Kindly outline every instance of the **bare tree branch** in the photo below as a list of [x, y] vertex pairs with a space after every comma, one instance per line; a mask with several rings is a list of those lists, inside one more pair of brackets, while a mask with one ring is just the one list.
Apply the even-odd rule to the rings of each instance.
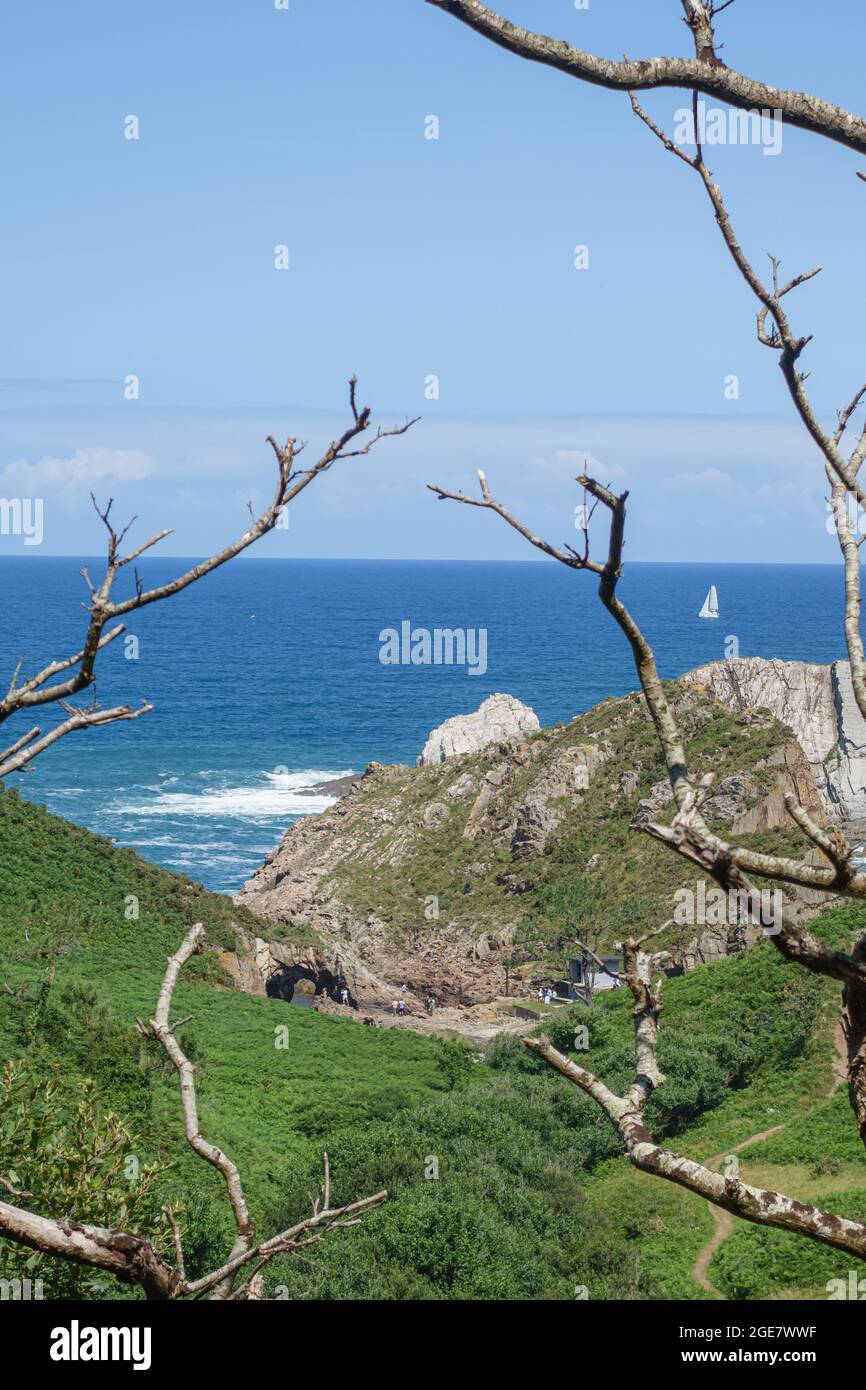
[[[676, 813], [670, 826], [651, 822], [636, 823], [632, 828], [656, 839], [705, 872], [723, 887], [752, 896], [756, 892], [747, 874], [866, 899], [866, 874], [855, 872], [841, 853], [827, 868], [730, 844], [712, 832], [700, 811], [711, 787], [711, 775], [696, 786], [688, 770], [684, 741], [658, 673], [652, 648], [634, 618], [618, 597], [617, 586], [621, 572], [627, 493], [620, 496], [583, 474], [576, 481], [610, 513], [608, 562], [598, 567], [600, 598], [629, 640], [647, 706], [660, 742], [676, 804]], [[850, 954], [833, 949], [783, 911], [781, 926], [774, 922], [771, 939], [786, 958], [818, 974], [838, 980], [850, 993], [849, 1017], [859, 1018], [859, 1000], [866, 1000], [866, 955]], [[540, 549], [574, 568], [585, 568], [535, 536], [492, 496], [485, 478], [481, 502], [437, 487], [430, 488], [441, 498], [492, 509]], [[857, 1075], [850, 1073], [852, 1101], [862, 1138], [866, 1144], [866, 1004], [863, 1007], [863, 1034], [854, 1027], [850, 1044], [858, 1061]]]
[[866, 1226], [771, 1190], [751, 1186], [734, 1177], [724, 1177], [694, 1161], [676, 1154], [655, 1142], [631, 1099], [617, 1096], [593, 1075], [557, 1051], [547, 1039], [524, 1038], [526, 1046], [600, 1105], [619, 1132], [629, 1158], [635, 1167], [695, 1192], [733, 1214], [755, 1224], [774, 1227], [803, 1235], [860, 1259], [866, 1259]]
[[631, 1162], [638, 1168], [695, 1192], [731, 1213], [753, 1223], [796, 1232], [861, 1259], [866, 1259], [866, 1226], [771, 1190], [753, 1187], [732, 1176], [725, 1177], [656, 1143], [645, 1123], [645, 1108], [652, 1093], [666, 1081], [657, 1060], [658, 1023], [661, 1010], [661, 979], [652, 984], [652, 972], [668, 953], [650, 955], [642, 950], [646, 937], [625, 942], [623, 977], [634, 999], [635, 1071], [633, 1081], [623, 1097], [616, 1094], [595, 1075], [555, 1049], [546, 1037], [523, 1039], [527, 1047], [594, 1100], [603, 1109], [619, 1133]]
[[[380, 441], [405, 434], [417, 421], [417, 417], [391, 429], [380, 429], [365, 443], [352, 448], [370, 429], [373, 417], [370, 406], [358, 407], [356, 377], [349, 382], [351, 423], [310, 469], [296, 470], [295, 464], [305, 446], [291, 437], [281, 447], [272, 436], [267, 439], [277, 459], [278, 479], [272, 502], [238, 539], [168, 583], [146, 590], [136, 570], [134, 594], [120, 601], [113, 601], [112, 590], [119, 572], [172, 533], [164, 529], [124, 555], [120, 549], [133, 521], [117, 530], [112, 519], [113, 498], [102, 508], [92, 496], [93, 506], [107, 533], [106, 574], [98, 585], [92, 582], [86, 569], [82, 571], [89, 593], [89, 620], [83, 648], [71, 656], [51, 662], [20, 684], [21, 660], [12, 677], [6, 696], [0, 702], [0, 724], [22, 710], [69, 699], [94, 683], [97, 655], [127, 629], [123, 623], [104, 631], [112, 620], [176, 595], [237, 556], [277, 526], [283, 510], [334, 463], [368, 454]], [[139, 717], [153, 708], [145, 703], [137, 711], [121, 705], [111, 710], [78, 711], [39, 740], [37, 730], [10, 745], [0, 760], [0, 778], [19, 771], [59, 739], [78, 729]], [[68, 671], [73, 672], [64, 681], [54, 679]]]
[[[194, 1070], [176, 1035], [185, 1020], [169, 1021], [172, 999], [179, 974], [191, 956], [202, 949], [205, 933], [201, 922], [190, 929], [177, 952], [169, 959], [152, 1021], [138, 1024], [143, 1035], [157, 1039], [178, 1072], [186, 1138], [196, 1154], [222, 1174], [237, 1231], [228, 1260], [216, 1271], [192, 1282], [187, 1279], [180, 1227], [170, 1208], [163, 1212], [172, 1232], [176, 1264], [174, 1270], [150, 1241], [131, 1233], [49, 1218], [0, 1201], [0, 1234], [38, 1251], [110, 1272], [124, 1281], [139, 1284], [151, 1299], [173, 1299], [209, 1293], [214, 1300], [234, 1298], [235, 1275], [255, 1260], [257, 1267], [243, 1287], [252, 1296], [261, 1297], [261, 1270], [273, 1257], [322, 1240], [332, 1230], [357, 1224], [361, 1213], [387, 1199], [384, 1191], [341, 1207], [330, 1207], [331, 1177], [327, 1154], [322, 1192], [310, 1217], [258, 1245], [239, 1171], [232, 1160], [200, 1132]], [[73, 731], [140, 717], [153, 706], [99, 708], [95, 695], [86, 709], [70, 705], [69, 698], [93, 683], [97, 654], [126, 630], [123, 623], [104, 631], [111, 619], [177, 594], [237, 555], [277, 525], [282, 509], [337, 461], [367, 454], [381, 440], [407, 433], [415, 419], [391, 429], [379, 429], [369, 441], [352, 448], [370, 430], [371, 409], [357, 405], [357, 379], [350, 381], [351, 424], [310, 469], [296, 470], [295, 463], [305, 446], [290, 438], [283, 447], [269, 437], [278, 465], [278, 482], [272, 503], [235, 542], [167, 584], [146, 591], [136, 570], [133, 596], [118, 603], [111, 596], [116, 575], [170, 533], [163, 530], [125, 555], [120, 552], [132, 522], [118, 530], [112, 519], [113, 499], [103, 508], [91, 499], [108, 535], [106, 571], [100, 585], [93, 584], [85, 567], [82, 572], [89, 594], [89, 622], [83, 648], [72, 656], [51, 662], [19, 684], [23, 657], [17, 664], [0, 707], [0, 723], [24, 709], [58, 702], [68, 717], [45, 734], [35, 725], [0, 752], [0, 778], [23, 769], [39, 754]], [[28, 1197], [1, 1177], [2, 1186], [13, 1196]], [[72, 673], [63, 681], [55, 679], [67, 671]]]
[[707, 6], [694, 0], [682, 0], [698, 51], [695, 58], [661, 57], [614, 62], [512, 23], [478, 0], [425, 0], [430, 4], [459, 20], [485, 38], [521, 58], [552, 67], [576, 79], [612, 90], [628, 92], [664, 88], [678, 88], [702, 93], [741, 109], [778, 111], [788, 124], [823, 136], [866, 154], [866, 120], [814, 95], [770, 86], [723, 64], [714, 53], [711, 16], [706, 20]]
[[[251, 1218], [238, 1169], [219, 1147], [206, 1140], [201, 1133], [198, 1120], [194, 1068], [181, 1047], [169, 1022], [169, 1012], [178, 977], [187, 961], [202, 949], [205, 933], [204, 924], [198, 923], [190, 929], [177, 953], [169, 959], [157, 1002], [155, 1014], [148, 1027], [139, 1026], [142, 1033], [158, 1040], [178, 1073], [185, 1132], [188, 1143], [199, 1156], [218, 1170], [223, 1177], [236, 1226], [237, 1233], [230, 1260], [252, 1248], [256, 1229]], [[220, 1291], [223, 1295], [230, 1291], [230, 1285], [223, 1285]]]
[[0, 767], [0, 779], [20, 770], [48, 748], [68, 734], [79, 730], [119, 721], [132, 720], [152, 711], [153, 706], [144, 702], [140, 707], [118, 706], [103, 710], [96, 708], [77, 710], [70, 709], [69, 717], [40, 738], [35, 737], [41, 732], [34, 728], [4, 755]]
[[480, 499], [469, 498], [460, 493], [452, 493], [436, 485], [428, 484], [428, 490], [432, 491], [440, 501], [451, 500], [493, 511], [501, 517], [535, 547], [569, 567], [577, 569], [587, 569], [599, 574], [603, 571], [601, 566], [585, 557], [580, 556], [569, 547], [557, 549], [534, 534], [518, 520], [500, 503], [491, 496], [484, 471], [478, 469], [478, 474], [482, 495]]
[[125, 1283], [131, 1282], [141, 1286], [149, 1299], [169, 1299], [176, 1296], [175, 1275], [168, 1263], [156, 1252], [150, 1241], [130, 1234], [66, 1220], [52, 1220], [0, 1201], [0, 1235], [41, 1253], [59, 1256], [78, 1264], [112, 1273]]
[[[821, 272], [818, 266], [781, 283], [778, 259], [771, 256], [771, 282], [765, 284], [737, 238], [720, 189], [703, 157], [697, 93], [715, 96], [735, 106], [765, 112], [857, 150], [866, 150], [866, 120], [807, 95], [767, 87], [725, 66], [717, 55], [713, 21], [733, 0], [680, 0], [697, 55], [694, 61], [667, 58], [613, 63], [511, 24], [478, 0], [427, 0], [492, 41], [523, 58], [553, 66], [578, 79], [628, 93], [634, 111], [666, 149], [700, 176], [728, 252], [757, 301], [758, 342], [779, 354], [779, 365], [796, 411], [823, 458], [845, 573], [845, 633], [854, 690], [860, 711], [866, 718], [866, 657], [860, 628], [861, 600], [860, 542], [852, 534], [847, 505], [849, 496], [866, 506], [866, 492], [857, 475], [866, 457], [866, 424], [847, 460], [840, 449], [852, 417], [866, 395], [862, 386], [838, 415], [835, 433], [825, 430], [814, 410], [799, 361], [811, 338], [794, 332], [784, 301]], [[709, 828], [702, 811], [713, 778], [703, 778], [696, 786], [689, 773], [682, 736], [658, 674], [651, 646], [616, 592], [621, 570], [627, 494], [619, 496], [583, 475], [576, 481], [610, 513], [608, 561], [601, 567], [589, 563], [589, 536], [585, 530], [584, 557], [560, 551], [538, 538], [492, 497], [483, 477], [481, 501], [435, 487], [438, 498], [492, 509], [538, 549], [573, 568], [588, 568], [600, 573], [599, 596], [630, 642], [640, 682], [663, 752], [676, 806], [672, 824], [640, 823], [631, 828], [649, 834], [750, 903], [755, 893], [749, 874], [862, 899], [866, 896], [866, 875], [854, 869], [841, 835], [818, 828], [803, 808], [790, 801], [788, 811], [819, 852], [818, 862], [768, 854], [724, 841]], [[616, 1124], [634, 1164], [696, 1191], [744, 1219], [791, 1229], [862, 1257], [866, 1251], [866, 1229], [785, 1197], [726, 1179], [654, 1145], [640, 1118], [649, 1092], [662, 1081], [654, 1055], [660, 995], [634, 942], [624, 975], [635, 999], [636, 1078], [626, 1097], [616, 1097], [599, 1079], [555, 1051], [546, 1040], [526, 1044], [594, 1098]], [[866, 1141], [866, 931], [859, 935], [850, 954], [830, 947], [783, 912], [781, 924], [764, 922], [761, 908], [757, 918], [786, 959], [842, 983], [850, 1099], [862, 1140]], [[657, 87], [683, 87], [693, 92], [696, 155], [681, 150], [641, 108], [635, 92]]]
[[866, 427], [852, 455], [846, 460], [839, 449], [849, 421], [866, 392], [866, 386], [860, 389], [839, 416], [836, 431], [831, 435], [820, 423], [806, 388], [806, 377], [797, 364], [812, 337], [796, 335], [781, 300], [817, 276], [821, 270], [820, 266], [799, 274], [783, 285], [779, 281], [780, 261], [771, 255], [772, 287], [765, 285], [747, 256], [734, 231], [719, 185], [706, 165], [700, 143], [699, 123], [695, 112], [696, 158], [690, 158], [677, 148], [644, 111], [632, 91], [630, 98], [634, 112], [671, 153], [676, 154], [700, 176], [728, 251], [743, 279], [759, 301], [757, 328], [759, 343], [779, 353], [779, 363], [790, 397], [805, 428], [822, 453], [831, 490], [831, 506], [845, 569], [845, 633], [855, 697], [860, 711], [866, 719], [866, 652], [860, 627], [862, 601], [859, 544], [851, 532], [846, 503], [849, 494], [866, 507], [866, 491], [857, 474], [866, 454]]

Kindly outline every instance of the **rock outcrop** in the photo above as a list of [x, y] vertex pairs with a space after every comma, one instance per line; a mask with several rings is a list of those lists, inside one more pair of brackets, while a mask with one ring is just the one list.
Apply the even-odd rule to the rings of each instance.
[[773, 659], [753, 658], [738, 658], [710, 663], [684, 674], [682, 681], [701, 686], [726, 707], [740, 713], [761, 709], [768, 709], [774, 717], [790, 728], [813, 766], [820, 765], [836, 740], [836, 721], [829, 666]]
[[220, 964], [243, 992], [258, 996], [270, 995], [289, 1000], [296, 994], [330, 998], [336, 986], [345, 981], [353, 999], [384, 1004], [390, 999], [392, 990], [354, 958], [352, 952], [344, 953], [337, 942], [327, 945], [300, 944], [256, 936], [235, 925], [236, 949], [218, 951]]
[[828, 817], [825, 804], [819, 792], [811, 766], [799, 742], [791, 741], [773, 753], [763, 762], [757, 765], [756, 772], [766, 769], [773, 774], [773, 786], [767, 795], [751, 807], [743, 806], [732, 819], [730, 828], [733, 835], [742, 835], [791, 826], [793, 822], [783, 800], [790, 793], [820, 827], [825, 825]]
[[480, 750], [493, 744], [522, 741], [540, 729], [539, 720], [532, 709], [512, 696], [498, 693], [489, 696], [475, 713], [451, 717], [432, 731], [418, 760], [418, 766], [435, 766], [451, 758]]
[[591, 743], [567, 748], [550, 763], [532, 783], [517, 807], [515, 828], [511, 841], [511, 849], [514, 859], [529, 859], [543, 853], [550, 835], [559, 825], [570, 807], [580, 802], [583, 793], [588, 791], [591, 779], [611, 754], [610, 744]]
[[739, 658], [711, 663], [687, 673], [681, 678], [745, 717], [764, 709], [792, 730], [808, 761], [827, 814], [835, 820], [854, 821], [866, 820], [866, 724], [855, 701], [848, 662], [840, 661], [827, 665], [758, 658]]
[[[413, 768], [371, 765], [330, 810], [298, 820], [238, 898], [260, 916], [281, 924], [274, 936], [290, 941], [295, 925], [310, 929], [323, 945], [310, 969], [340, 971], [363, 1006], [389, 1002], [396, 990], [417, 1000], [432, 992], [442, 1004], [475, 1005], [530, 984], [550, 952], [560, 958], [579, 918], [583, 930], [611, 937], [624, 901], [650, 925], [671, 917], [671, 897], [678, 886], [694, 884], [696, 871], [647, 837], [631, 832], [644, 821], [671, 819], [674, 806], [642, 695], [606, 700], [569, 724], [541, 731], [532, 712], [505, 697], [492, 697], [487, 706], [506, 699], [521, 737], [507, 737], [507, 726], [476, 720], [483, 746], [459, 753], [460, 740], [439, 736], [464, 720], [448, 721], [431, 741], [430, 762]], [[722, 833], [747, 834], [788, 824], [784, 792], [793, 790], [818, 822], [825, 816], [809, 760], [789, 730], [770, 715], [753, 711], [753, 698], [776, 698], [766, 678], [758, 689], [730, 684], [731, 673], [704, 667], [705, 682], [690, 677], [675, 705], [687, 741], [701, 735], [694, 773], [716, 772], [717, 780], [705, 812]], [[286, 966], [292, 949], [262, 943], [255, 948], [258, 973]], [[693, 943], [696, 962], [724, 949], [715, 940]], [[738, 711], [736, 730], [715, 694], [716, 687]], [[797, 712], [791, 702], [783, 708], [794, 722]]]
[[830, 798], [839, 815], [848, 820], [866, 820], [866, 725], [855, 699], [848, 662], [836, 662], [832, 667], [832, 685], [836, 718], [836, 742], [827, 756], [825, 764]]

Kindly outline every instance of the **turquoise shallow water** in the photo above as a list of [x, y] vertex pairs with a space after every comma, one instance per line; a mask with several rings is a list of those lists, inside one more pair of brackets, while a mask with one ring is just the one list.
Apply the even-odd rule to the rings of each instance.
[[[606, 695], [625, 693], [636, 685], [628, 646], [598, 600], [594, 579], [550, 563], [311, 561], [237, 561], [168, 603], [131, 615], [129, 629], [138, 639], [138, 660], [126, 660], [122, 639], [101, 654], [98, 692], [102, 703], [152, 701], [154, 712], [135, 722], [68, 737], [29, 772], [10, 780], [26, 796], [217, 890], [234, 892], [297, 816], [328, 804], [298, 795], [304, 787], [376, 760], [414, 762], [431, 728], [451, 715], [472, 710], [493, 691], [505, 691], [532, 705], [544, 725], [568, 719]], [[620, 589], [654, 643], [663, 676], [724, 656], [727, 638], [736, 637], [740, 654], [827, 662], [845, 655], [841, 624], [841, 569], [829, 566], [634, 565], [628, 566]], [[10, 673], [23, 650], [28, 671], [75, 648], [83, 631], [81, 564], [100, 572], [95, 559], [0, 559], [4, 619], [0, 633], [0, 669]], [[486, 630], [486, 671], [473, 675], [458, 665], [382, 665], [379, 634], [406, 621], [414, 628]], [[154, 560], [140, 566], [148, 586], [182, 572], [184, 561]], [[697, 615], [711, 582], [719, 591], [720, 620], [700, 621]]]

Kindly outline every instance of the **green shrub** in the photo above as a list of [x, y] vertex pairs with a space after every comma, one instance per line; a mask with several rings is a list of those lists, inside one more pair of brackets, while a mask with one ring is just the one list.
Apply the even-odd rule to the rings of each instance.
[[[55, 1066], [37, 1074], [28, 1062], [6, 1063], [0, 1084], [0, 1174], [22, 1196], [16, 1199], [38, 1214], [114, 1227], [150, 1238], [165, 1247], [167, 1230], [160, 1217], [157, 1189], [166, 1165], [142, 1163], [137, 1137], [117, 1115], [101, 1106], [94, 1083], [85, 1080], [71, 1086]], [[105, 1296], [106, 1288], [117, 1289], [116, 1281], [97, 1272], [0, 1240], [0, 1278], [43, 1279], [46, 1298], [63, 1299]]]

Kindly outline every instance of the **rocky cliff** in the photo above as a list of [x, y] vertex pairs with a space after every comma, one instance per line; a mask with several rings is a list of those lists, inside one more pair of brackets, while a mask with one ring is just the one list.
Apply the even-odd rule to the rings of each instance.
[[[284, 939], [300, 924], [318, 934], [330, 970], [338, 963], [362, 1003], [385, 1002], [404, 984], [419, 995], [430, 990], [445, 1002], [479, 1003], [537, 979], [561, 976], [577, 934], [600, 947], [669, 918], [675, 891], [696, 882], [695, 872], [655, 842], [633, 832], [642, 820], [670, 818], [671, 792], [642, 696], [608, 700], [566, 725], [538, 730], [522, 713], [513, 735], [464, 751], [440, 737], [433, 740], [433, 761], [414, 768], [373, 765], [328, 812], [298, 821], [238, 897], [254, 911], [281, 924]], [[798, 701], [780, 671], [759, 690], [757, 672], [720, 672], [709, 666], [672, 691], [694, 771], [717, 775], [706, 815], [727, 833], [748, 838], [775, 829], [788, 849], [805, 847], [784, 806], [784, 793], [792, 789], [820, 822], [826, 812], [813, 775], [827, 734], [816, 719], [799, 724], [809, 755], [791, 732]], [[679, 932], [678, 945], [701, 957], [699, 921]], [[765, 711], [770, 697], [790, 719], [786, 724]], [[822, 693], [814, 706], [829, 718]], [[764, 713], [752, 698], [764, 693]]]
[[533, 710], [512, 696], [498, 693], [487, 698], [476, 712], [466, 715], [452, 717], [432, 731], [418, 760], [419, 765], [434, 766], [451, 758], [509, 740], [520, 740], [539, 730], [539, 720]]
[[824, 665], [755, 658], [742, 658], [711, 663], [686, 674], [682, 679], [699, 687], [734, 711], [744, 714], [753, 709], [766, 709], [781, 723], [789, 727], [805, 753], [829, 815], [836, 820], [855, 821], [866, 820], [866, 724], [856, 704], [847, 661]]

